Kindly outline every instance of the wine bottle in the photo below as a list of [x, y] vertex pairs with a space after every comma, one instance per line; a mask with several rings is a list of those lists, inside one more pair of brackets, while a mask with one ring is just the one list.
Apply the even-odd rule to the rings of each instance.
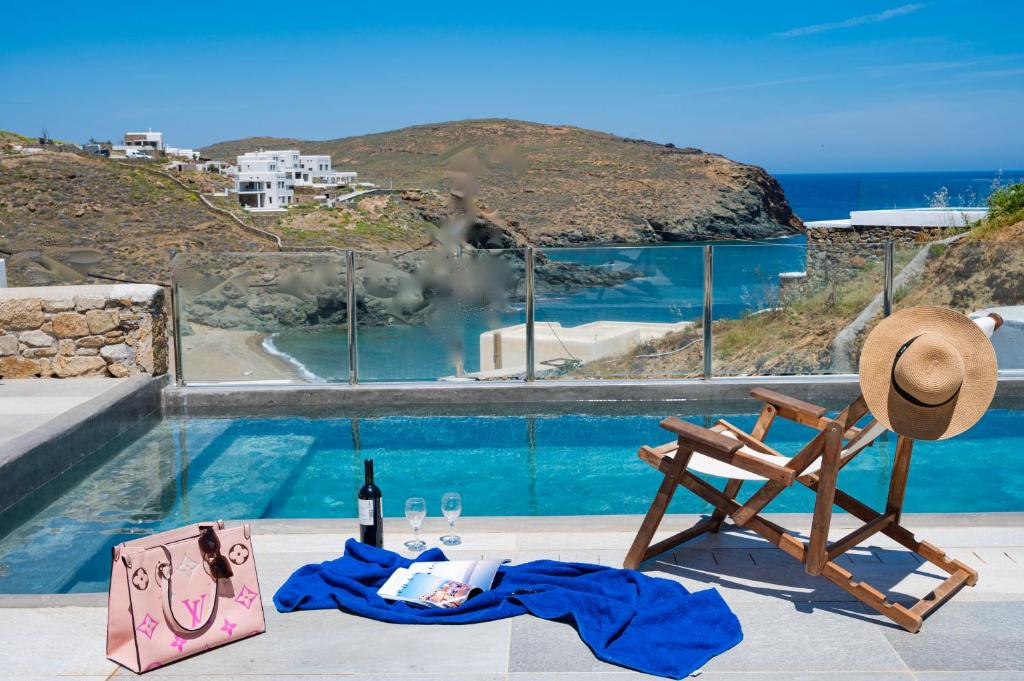
[[364, 464], [364, 484], [358, 491], [358, 505], [361, 542], [378, 547], [382, 547], [383, 539], [382, 496], [381, 489], [374, 484], [373, 459], [365, 459]]

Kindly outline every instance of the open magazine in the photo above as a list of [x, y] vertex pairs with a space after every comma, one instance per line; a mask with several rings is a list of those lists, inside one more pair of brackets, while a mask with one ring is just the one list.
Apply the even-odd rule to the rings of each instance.
[[506, 561], [490, 560], [466, 560], [462, 561], [416, 562], [408, 568], [398, 568], [377, 592], [382, 598], [435, 607], [452, 608], [460, 606], [473, 596], [491, 588], [499, 566]]

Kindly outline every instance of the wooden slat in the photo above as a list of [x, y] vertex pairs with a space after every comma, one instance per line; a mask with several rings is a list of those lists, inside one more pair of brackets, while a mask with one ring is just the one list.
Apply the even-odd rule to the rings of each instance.
[[839, 455], [842, 442], [842, 430], [839, 423], [833, 423], [824, 430], [824, 444], [822, 456], [822, 466], [818, 473], [819, 480], [810, 534], [806, 564], [806, 571], [812, 575], [819, 575], [827, 559], [828, 534], [831, 525], [832, 511], [838, 473]]
[[868, 413], [868, 408], [862, 394], [858, 397], [838, 414], [835, 420], [839, 422], [845, 431], [849, 431], [864, 415]]
[[750, 395], [756, 399], [769, 403], [778, 408], [781, 414], [784, 410], [801, 414], [813, 418], [818, 418], [823, 416], [827, 413], [827, 409], [777, 392], [769, 389], [757, 388], [750, 392]]
[[650, 546], [647, 550], [643, 560], [647, 559], [665, 552], [697, 536], [711, 531], [715, 526], [715, 521], [710, 517], [702, 520], [691, 527], [670, 537], [660, 541]]
[[922, 619], [952, 596], [967, 583], [970, 577], [969, 573], [963, 570], [958, 570], [940, 585], [910, 608], [910, 612]]
[[896, 522], [899, 522], [907, 483], [913, 445], [913, 439], [899, 435], [891, 476], [886, 508], [887, 512], [895, 514]]
[[763, 407], [755, 424], [751, 431], [751, 436], [759, 441], [763, 441], [767, 435], [769, 429], [772, 424], [777, 413], [777, 409], [772, 404], [766, 403]]
[[732, 433], [744, 444], [758, 452], [774, 456], [783, 457], [783, 455], [766, 444], [734, 425], [723, 419], [719, 419], [717, 423]]
[[702, 453], [713, 456], [714, 454], [727, 455], [737, 451], [743, 444], [736, 440], [702, 427], [674, 417], [665, 418], [660, 424], [661, 427], [674, 433], [681, 438], [685, 440], [687, 445]]
[[828, 560], [832, 560], [860, 544], [868, 538], [881, 531], [895, 520], [895, 514], [889, 513], [879, 516], [830, 545], [827, 552]]
[[825, 564], [821, 574], [830, 581], [846, 591], [863, 603], [874, 609], [881, 614], [889, 618], [911, 633], [915, 633], [921, 628], [921, 617], [912, 613], [905, 607], [897, 603], [889, 603], [884, 594], [865, 582], [855, 580], [852, 574], [830, 561]]
[[677, 448], [677, 443], [674, 442], [656, 447], [651, 447], [646, 445], [642, 446], [638, 452], [638, 457], [653, 467], [663, 472], [667, 472], [667, 467], [671, 464], [672, 458]]

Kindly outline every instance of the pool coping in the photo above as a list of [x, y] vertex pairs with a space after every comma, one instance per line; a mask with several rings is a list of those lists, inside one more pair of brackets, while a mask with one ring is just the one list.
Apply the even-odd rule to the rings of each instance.
[[149, 416], [161, 410], [161, 392], [169, 382], [166, 376], [154, 377], [147, 374], [141, 374], [130, 378], [120, 380], [109, 390], [6, 442], [0, 452], [0, 512], [7, 510], [38, 489], [97, 451], [105, 444], [124, 433]]
[[[274, 384], [244, 383], [173, 386], [163, 392], [164, 413], [178, 414], [243, 407], [257, 409], [330, 406], [342, 403], [348, 406], [363, 406], [429, 403], [435, 405], [474, 403], [483, 404], [589, 401], [664, 401], [671, 400], [716, 401], [749, 399], [750, 389], [765, 388], [792, 393], [797, 390], [799, 398], [813, 402], [849, 401], [855, 398], [859, 389], [859, 377], [855, 374], [811, 376], [731, 377], [707, 379], [645, 380], [559, 380], [527, 382], [482, 381], [478, 382], [391, 382], [350, 384]], [[1016, 373], [1000, 376], [996, 397], [1024, 397], [1024, 376]]]

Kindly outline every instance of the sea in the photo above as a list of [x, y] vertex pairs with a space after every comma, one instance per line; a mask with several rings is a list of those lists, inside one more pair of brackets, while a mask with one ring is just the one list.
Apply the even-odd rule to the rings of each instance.
[[[536, 323], [556, 323], [568, 327], [594, 321], [680, 322], [701, 318], [703, 298], [703, 242], [640, 247], [599, 247], [545, 250], [546, 257], [597, 267], [638, 270], [642, 275], [615, 287], [586, 288], [569, 294], [538, 296], [536, 303]], [[795, 213], [805, 221], [849, 218], [850, 211], [937, 205], [982, 206], [995, 187], [1023, 180], [1024, 171], [960, 171], [913, 173], [776, 174]], [[358, 328], [359, 381], [428, 381], [474, 372], [480, 369], [480, 333], [524, 322], [523, 306], [514, 304], [507, 309], [483, 313], [470, 310], [437, 324]], [[804, 236], [792, 236], [755, 242], [711, 242], [729, 248], [715, 248], [713, 317], [717, 319], [732, 318], [770, 306], [777, 289], [778, 273], [804, 270]], [[347, 341], [345, 329], [301, 330], [273, 334], [264, 347], [292, 362], [309, 380], [331, 382], [349, 380]]]

